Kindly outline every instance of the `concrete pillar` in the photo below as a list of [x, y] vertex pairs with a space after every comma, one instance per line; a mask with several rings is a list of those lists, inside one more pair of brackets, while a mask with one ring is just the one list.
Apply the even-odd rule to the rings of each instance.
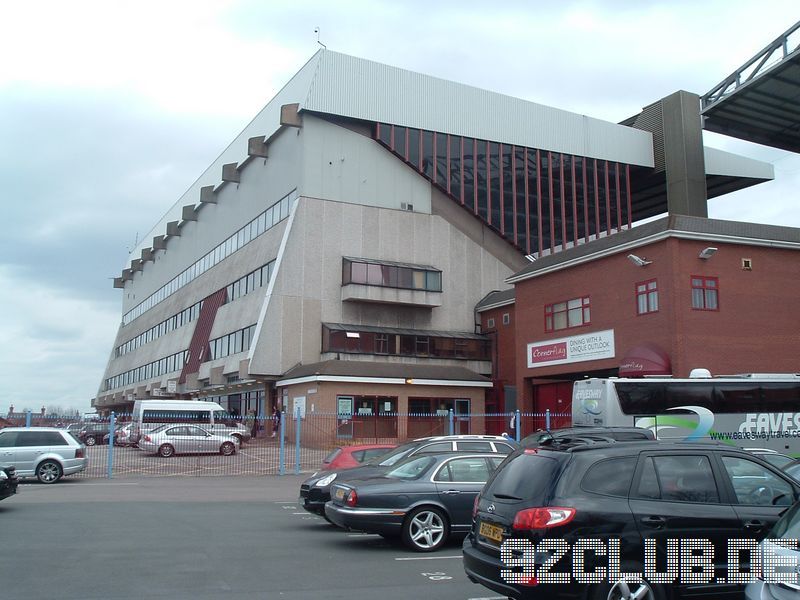
[[665, 166], [668, 213], [702, 217], [708, 217], [705, 168], [699, 96], [685, 91], [678, 91], [662, 100]]

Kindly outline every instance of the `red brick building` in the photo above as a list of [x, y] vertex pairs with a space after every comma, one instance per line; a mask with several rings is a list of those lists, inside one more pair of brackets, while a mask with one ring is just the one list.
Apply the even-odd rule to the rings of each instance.
[[753, 372], [799, 372], [800, 304], [800, 229], [674, 215], [537, 260], [507, 280], [515, 286], [514, 299], [508, 291], [490, 294], [477, 306], [482, 331], [495, 331], [495, 379], [501, 410], [569, 412], [572, 381], [588, 376], [668, 374], [685, 378], [693, 368], [707, 368], [714, 374]]

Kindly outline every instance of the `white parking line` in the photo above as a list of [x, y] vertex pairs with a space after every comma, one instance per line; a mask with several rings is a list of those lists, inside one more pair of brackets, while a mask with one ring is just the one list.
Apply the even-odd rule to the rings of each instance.
[[460, 555], [456, 556], [436, 556], [414, 557], [407, 557], [395, 558], [396, 561], [401, 561], [424, 560], [452, 559], [460, 559], [463, 557]]

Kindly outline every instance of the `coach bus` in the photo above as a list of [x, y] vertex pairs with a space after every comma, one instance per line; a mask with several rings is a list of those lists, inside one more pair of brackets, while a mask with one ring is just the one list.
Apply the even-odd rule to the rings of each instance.
[[742, 447], [761, 447], [800, 457], [800, 374], [748, 374], [714, 377], [705, 369], [695, 369], [687, 379], [664, 377], [622, 378], [592, 378], [576, 381], [573, 386], [572, 415], [573, 426], [635, 426], [651, 429], [659, 439], [694, 441], [712, 440]]

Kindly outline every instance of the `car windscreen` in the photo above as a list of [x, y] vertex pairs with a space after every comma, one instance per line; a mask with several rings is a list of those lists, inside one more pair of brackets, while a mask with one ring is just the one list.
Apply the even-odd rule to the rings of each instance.
[[364, 464], [386, 466], [392, 466], [404, 458], [419, 446], [415, 443], [413, 444], [405, 444], [398, 447], [384, 455], [371, 460]]
[[767, 537], [772, 539], [781, 538], [800, 538], [800, 502], [797, 502], [786, 511], [776, 523], [770, 532]]
[[436, 462], [436, 458], [430, 455], [420, 455], [400, 464], [386, 473], [386, 477], [398, 479], [416, 479], [422, 476]]
[[502, 468], [494, 474], [487, 484], [483, 496], [500, 500], [523, 500], [542, 505], [552, 486], [554, 476], [559, 466], [559, 461], [539, 454], [524, 452], [506, 461]]

